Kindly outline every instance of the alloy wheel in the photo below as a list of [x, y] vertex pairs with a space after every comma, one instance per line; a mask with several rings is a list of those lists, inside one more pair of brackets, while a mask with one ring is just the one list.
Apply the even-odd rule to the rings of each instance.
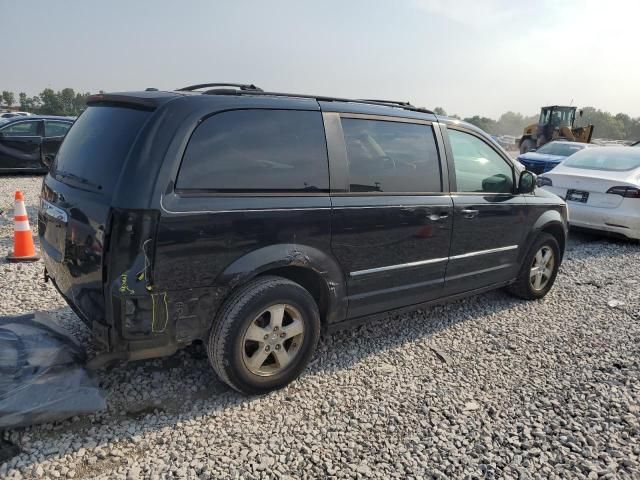
[[242, 338], [242, 353], [244, 364], [251, 373], [260, 376], [269, 376], [277, 374], [288, 366], [293, 361], [300, 351], [304, 335], [304, 324], [300, 312], [293, 306], [286, 304], [275, 304], [262, 311], [248, 326]]
[[532, 289], [537, 292], [541, 291], [546, 287], [550, 280], [554, 270], [555, 262], [555, 257], [552, 248], [545, 245], [540, 248], [533, 259], [530, 271], [530, 281]]

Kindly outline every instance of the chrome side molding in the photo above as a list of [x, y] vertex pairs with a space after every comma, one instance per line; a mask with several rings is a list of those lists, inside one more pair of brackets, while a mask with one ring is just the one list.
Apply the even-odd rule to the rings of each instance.
[[519, 245], [513, 245], [509, 246], [501, 247], [496, 248], [471, 252], [464, 254], [447, 257], [437, 258], [413, 262], [380, 267], [364, 270], [350, 272], [349, 276], [354, 277], [387, 271], [400, 269], [411, 268], [424, 265], [444, 262], [448, 261], [495, 253], [517, 249]]

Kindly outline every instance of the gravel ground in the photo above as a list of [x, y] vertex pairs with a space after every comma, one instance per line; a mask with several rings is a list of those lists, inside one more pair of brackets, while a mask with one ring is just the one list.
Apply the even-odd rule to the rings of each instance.
[[[0, 477], [19, 478], [497, 478], [640, 478], [640, 244], [574, 234], [554, 290], [542, 301], [525, 303], [498, 291], [439, 307], [378, 321], [324, 338], [310, 367], [302, 378], [283, 390], [258, 398], [244, 398], [218, 382], [200, 348], [190, 348], [166, 359], [134, 363], [97, 374], [109, 396], [107, 412], [7, 433], [23, 452], [0, 468]], [[0, 219], [0, 314], [45, 310], [88, 345], [88, 332], [49, 285], [43, 283], [41, 263], [10, 265], [3, 261], [10, 245], [11, 223]], [[0, 177], [0, 208], [12, 201], [12, 192], [19, 187], [26, 195], [33, 227], [41, 177]]]

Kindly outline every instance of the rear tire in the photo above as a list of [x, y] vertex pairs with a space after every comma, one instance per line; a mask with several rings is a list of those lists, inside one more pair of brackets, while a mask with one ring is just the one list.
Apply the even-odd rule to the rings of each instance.
[[541, 233], [530, 248], [523, 261], [519, 274], [514, 283], [507, 287], [508, 292], [518, 297], [528, 300], [536, 300], [544, 297], [549, 291], [553, 285], [557, 276], [561, 258], [560, 253], [560, 249], [557, 240], [552, 235], [545, 233]]
[[257, 278], [238, 290], [224, 303], [212, 328], [207, 346], [208, 357], [213, 368], [222, 380], [237, 391], [249, 395], [263, 394], [283, 387], [298, 377], [306, 367], [316, 348], [320, 334], [320, 316], [316, 302], [309, 292], [298, 284], [282, 277], [266, 276]]
[[528, 138], [524, 140], [523, 140], [520, 145], [520, 154], [523, 154], [535, 148], [536, 144], [535, 143], [532, 139]]

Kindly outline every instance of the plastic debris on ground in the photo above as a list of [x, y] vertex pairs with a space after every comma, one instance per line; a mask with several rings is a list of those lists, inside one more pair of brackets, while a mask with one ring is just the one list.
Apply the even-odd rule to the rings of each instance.
[[10, 442], [5, 440], [0, 440], [0, 463], [6, 462], [6, 461], [11, 459], [19, 454], [21, 450], [17, 446]]
[[86, 353], [83, 347], [67, 332], [41, 313], [16, 316], [0, 317], [0, 430], [66, 419], [73, 416], [97, 412], [106, 408], [106, 399], [105, 394], [85, 368]]

